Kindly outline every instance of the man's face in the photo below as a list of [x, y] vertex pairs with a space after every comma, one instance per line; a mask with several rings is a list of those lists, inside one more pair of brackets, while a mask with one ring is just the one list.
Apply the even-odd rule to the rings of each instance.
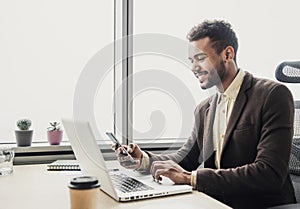
[[222, 91], [222, 81], [226, 71], [221, 55], [218, 55], [215, 50], [211, 46], [210, 38], [206, 37], [201, 39], [194, 41], [190, 43], [189, 52], [189, 58], [193, 64], [192, 71], [199, 81], [202, 89], [207, 89], [216, 86]]

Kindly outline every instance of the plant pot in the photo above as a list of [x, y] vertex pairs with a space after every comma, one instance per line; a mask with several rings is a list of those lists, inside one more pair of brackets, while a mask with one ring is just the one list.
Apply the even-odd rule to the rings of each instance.
[[33, 130], [15, 130], [15, 134], [16, 138], [17, 146], [21, 147], [26, 146], [31, 146], [32, 138], [33, 134]]
[[47, 131], [47, 135], [48, 141], [50, 145], [59, 145], [62, 140], [63, 132], [62, 130], [58, 131]]

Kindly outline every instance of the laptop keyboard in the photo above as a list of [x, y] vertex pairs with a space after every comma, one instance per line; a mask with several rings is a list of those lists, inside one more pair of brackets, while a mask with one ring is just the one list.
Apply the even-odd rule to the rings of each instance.
[[148, 190], [152, 190], [153, 188], [131, 177], [130, 177], [123, 173], [119, 173], [111, 172], [110, 174], [113, 184], [121, 191], [125, 193], [132, 192], [143, 191]]

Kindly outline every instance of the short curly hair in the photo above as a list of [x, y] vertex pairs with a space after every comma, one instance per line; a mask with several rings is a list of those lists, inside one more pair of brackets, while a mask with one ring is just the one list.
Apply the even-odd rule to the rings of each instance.
[[199, 40], [208, 36], [212, 44], [212, 46], [216, 51], [217, 54], [220, 54], [224, 48], [225, 49], [227, 46], [231, 46], [234, 48], [235, 54], [234, 60], [236, 63], [236, 56], [238, 48], [238, 40], [235, 33], [232, 29], [231, 25], [229, 23], [222, 20], [205, 20], [205, 21], [193, 27], [187, 35], [187, 38], [190, 42]]

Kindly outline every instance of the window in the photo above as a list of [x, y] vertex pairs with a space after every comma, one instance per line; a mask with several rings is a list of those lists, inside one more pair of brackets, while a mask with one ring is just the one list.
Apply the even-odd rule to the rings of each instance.
[[[84, 94], [85, 86], [92, 95], [89, 99], [91, 109], [78, 108], [77, 117], [94, 117], [95, 121], [93, 125], [99, 132], [96, 138], [106, 138], [105, 131], [116, 131], [119, 138], [122, 134], [136, 142], [149, 142], [153, 143], [164, 142], [184, 141], [189, 135], [193, 124], [193, 112], [196, 104], [213, 93], [209, 91], [202, 91], [190, 70], [191, 66], [188, 59], [186, 33], [196, 24], [206, 19], [224, 19], [229, 21], [237, 33], [240, 45], [237, 57], [238, 65], [258, 76], [274, 79], [274, 70], [280, 62], [290, 60], [299, 60], [300, 48], [298, 22], [297, 2], [292, 0], [276, 2], [270, 0], [242, 2], [237, 0], [221, 1], [206, 1], [192, 0], [184, 1], [160, 0], [86, 1], [31, 0], [25, 1], [18, 0], [14, 1], [1, 1], [0, 6], [0, 24], [3, 31], [0, 35], [0, 68], [2, 72], [0, 83], [2, 100], [0, 113], [1, 121], [0, 143], [15, 142], [14, 132], [17, 120], [21, 118], [29, 118], [33, 121], [34, 142], [46, 141], [46, 132], [49, 122], [73, 115], [73, 108], [84, 104], [86, 94], [78, 100], [80, 105], [73, 103], [74, 96]], [[106, 47], [112, 47], [104, 61], [110, 63], [115, 63], [115, 68], [99, 69], [98, 75], [87, 74], [100, 82], [81, 83], [87, 65], [94, 61]], [[288, 85], [297, 99], [300, 95], [296, 86]], [[129, 75], [129, 80], [124, 89], [122, 85]], [[119, 57], [129, 55], [129, 59], [124, 61]], [[78, 91], [78, 82], [84, 87]], [[134, 35], [120, 40], [121, 36]], [[92, 88], [89, 84], [96, 84]], [[96, 60], [102, 64], [102, 60]]]
[[[297, 2], [292, 0], [275, 2], [270, 0], [264, 1], [255, 0], [246, 2], [237, 0], [221, 1], [201, 1], [197, 0], [179, 1], [166, 0], [162, 1], [156, 0], [138, 0], [133, 2], [133, 34], [137, 41], [133, 43], [134, 52], [139, 49], [138, 36], [144, 36], [144, 45], [159, 45], [157, 53], [140, 53], [133, 57], [133, 140], [139, 141], [148, 139], [157, 142], [167, 138], [175, 139], [188, 137], [193, 124], [193, 113], [195, 105], [211, 94], [200, 89], [198, 82], [190, 71], [187, 49], [184, 49], [183, 44], [176, 48], [176, 45], [163, 39], [169, 36], [169, 40], [173, 38], [173, 43], [183, 41], [187, 42], [186, 35], [193, 26], [206, 19], [224, 19], [231, 23], [238, 36], [240, 45], [237, 56], [238, 66], [258, 76], [275, 80], [274, 73], [276, 67], [280, 62], [290, 60], [299, 60], [300, 46], [298, 39], [300, 32], [297, 26], [300, 16], [297, 10]], [[299, 91], [296, 86], [289, 85], [296, 99], [300, 97]], [[177, 52], [177, 57], [172, 54], [161, 53], [167, 48]], [[183, 50], [186, 55], [185, 61], [179, 53]], [[156, 33], [151, 37], [147, 37], [146, 33]], [[183, 99], [188, 93], [190, 97]]]
[[[21, 118], [28, 118], [32, 120], [32, 128], [34, 132], [33, 142], [41, 142], [46, 141], [46, 129], [52, 121], [56, 120], [60, 121], [62, 117], [73, 116], [73, 97], [79, 77], [89, 60], [100, 50], [109, 44], [113, 46], [114, 36], [114, 1], [105, 0], [105, 1], [90, 0], [86, 1], [32, 0], [25, 1], [17, 0], [15, 1], [0, 1], [0, 23], [1, 27], [0, 42], [0, 54], [1, 58], [0, 67], [2, 73], [0, 79], [1, 97], [0, 124], [1, 128], [0, 137], [0, 143], [15, 143], [14, 131], [16, 127], [16, 121]], [[94, 110], [99, 131], [113, 131], [113, 99], [114, 73], [112, 69], [99, 86], [95, 96]], [[113, 61], [113, 50], [109, 58]], [[65, 133], [63, 140], [67, 140]]]

